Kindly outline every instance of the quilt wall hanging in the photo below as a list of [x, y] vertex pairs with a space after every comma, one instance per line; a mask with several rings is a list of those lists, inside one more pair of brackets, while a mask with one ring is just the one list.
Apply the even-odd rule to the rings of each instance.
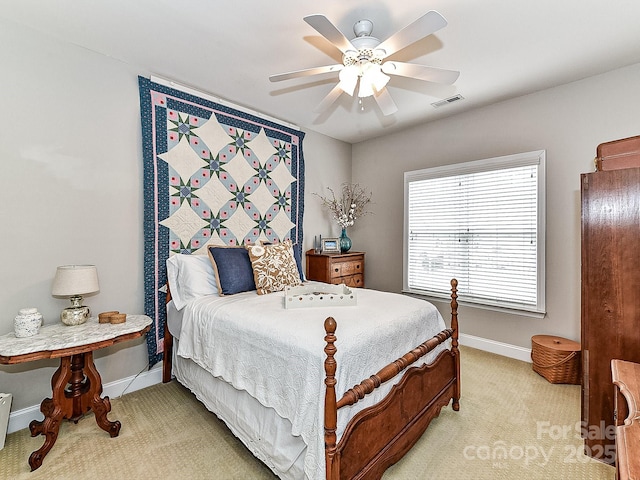
[[173, 254], [206, 254], [206, 244], [239, 245], [253, 243], [259, 239], [266, 243], [291, 239], [297, 259], [301, 257], [304, 178], [302, 143], [304, 133], [266, 119], [139, 77], [144, 170], [144, 267], [145, 313], [154, 320], [147, 338], [150, 367], [162, 359], [164, 334], [166, 286], [166, 259]]

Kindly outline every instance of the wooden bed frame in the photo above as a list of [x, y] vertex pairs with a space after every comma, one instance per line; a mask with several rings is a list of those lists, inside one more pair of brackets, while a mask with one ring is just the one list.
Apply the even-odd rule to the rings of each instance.
[[[325, 374], [324, 427], [326, 467], [326, 480], [379, 479], [387, 468], [401, 459], [422, 435], [430, 423], [451, 400], [453, 411], [459, 411], [460, 387], [460, 354], [458, 346], [457, 280], [451, 279], [451, 328], [444, 330], [347, 391], [339, 401], [336, 397], [335, 385], [336, 359], [336, 322], [331, 316], [324, 321], [326, 347]], [[385, 382], [401, 374], [408, 370], [382, 401], [358, 413], [347, 425], [340, 441], [336, 443], [337, 413], [340, 408], [354, 404]], [[165, 321], [164, 344], [163, 383], [171, 381], [173, 340]], [[451, 350], [442, 351], [433, 363], [419, 367], [406, 368], [449, 338], [453, 341]], [[168, 292], [167, 302], [171, 299]]]

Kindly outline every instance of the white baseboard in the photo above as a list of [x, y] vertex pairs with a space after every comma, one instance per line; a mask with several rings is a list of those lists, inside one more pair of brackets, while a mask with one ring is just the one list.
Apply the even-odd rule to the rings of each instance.
[[[120, 397], [125, 393], [128, 393], [157, 384], [162, 382], [162, 362], [158, 362], [152, 369], [143, 371], [139, 374], [122, 379], [103, 385], [103, 396], [108, 396], [112, 399]], [[10, 413], [7, 433], [11, 433], [28, 427], [29, 423], [34, 419], [41, 420], [43, 416], [40, 411], [40, 404]]]
[[531, 349], [504, 343], [492, 340], [465, 334], [460, 334], [459, 341], [461, 345], [470, 347], [515, 359], [531, 363]]

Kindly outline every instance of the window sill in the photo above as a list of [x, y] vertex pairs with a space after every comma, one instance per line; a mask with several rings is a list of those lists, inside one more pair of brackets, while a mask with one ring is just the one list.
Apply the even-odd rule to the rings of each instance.
[[[499, 312], [514, 315], [541, 319], [546, 316], [546, 312], [541, 312], [505, 307], [494, 305], [489, 305], [466, 301], [458, 299], [458, 305], [470, 308], [474, 308]], [[423, 293], [410, 290], [402, 290], [403, 294], [416, 298], [422, 299], [434, 303], [450, 304], [450, 297], [439, 297], [430, 295]]]

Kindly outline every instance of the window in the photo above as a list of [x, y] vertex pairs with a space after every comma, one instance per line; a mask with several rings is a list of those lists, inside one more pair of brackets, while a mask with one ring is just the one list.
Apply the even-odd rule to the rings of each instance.
[[457, 278], [459, 283], [459, 301], [472, 304], [542, 314], [545, 310], [544, 262], [545, 188], [545, 150], [415, 171], [405, 173], [404, 282], [403, 291], [440, 298], [448, 298], [451, 278]]

